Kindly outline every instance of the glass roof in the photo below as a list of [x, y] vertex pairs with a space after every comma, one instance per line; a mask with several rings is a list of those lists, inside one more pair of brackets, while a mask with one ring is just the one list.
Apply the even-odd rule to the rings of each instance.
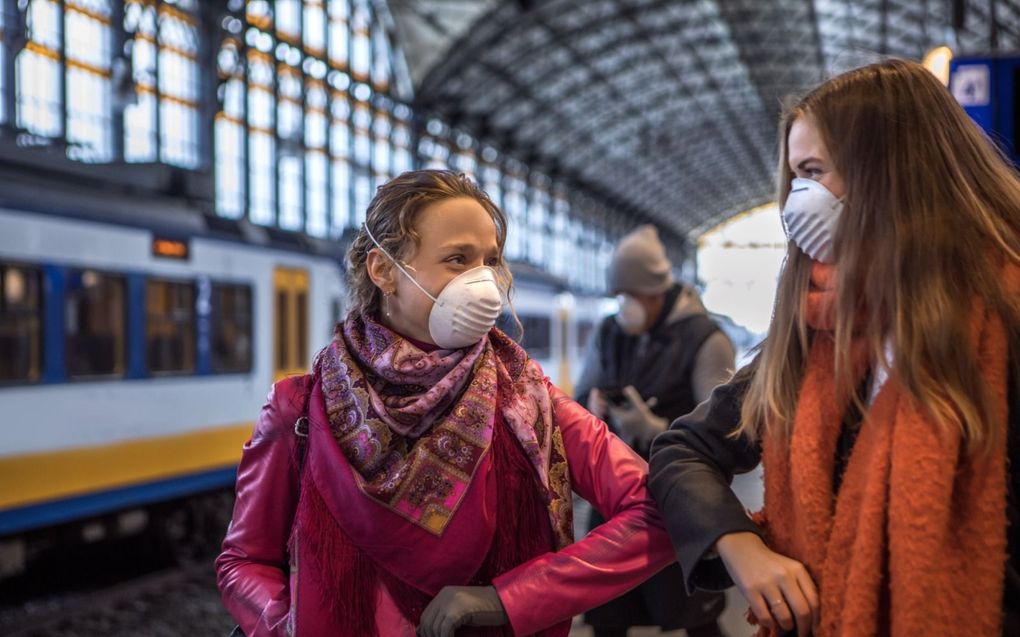
[[946, 43], [959, 53], [1020, 48], [1020, 0], [973, 0], [962, 4], [935, 0], [696, 0], [542, 0], [498, 3], [453, 40], [435, 65], [417, 80], [416, 105], [552, 174], [661, 224], [669, 233], [687, 237], [774, 197], [775, 133], [782, 99], [812, 87], [826, 76], [889, 55], [921, 58], [929, 49]]

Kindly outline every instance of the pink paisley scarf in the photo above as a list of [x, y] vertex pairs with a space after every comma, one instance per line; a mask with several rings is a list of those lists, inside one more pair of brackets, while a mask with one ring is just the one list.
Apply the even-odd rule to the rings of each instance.
[[455, 515], [477, 473], [490, 452], [497, 409], [524, 450], [546, 503], [558, 548], [571, 543], [570, 486], [561, 435], [553, 420], [551, 403], [540, 367], [515, 343], [496, 328], [473, 348], [426, 352], [375, 321], [354, 314], [338, 327], [333, 342], [319, 353], [315, 364], [331, 434], [353, 471], [360, 490], [367, 497], [432, 535], [441, 537]]

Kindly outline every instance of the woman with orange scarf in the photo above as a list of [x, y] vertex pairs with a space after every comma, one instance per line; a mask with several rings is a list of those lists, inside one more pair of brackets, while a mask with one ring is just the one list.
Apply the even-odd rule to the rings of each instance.
[[[1016, 496], [1020, 481], [1020, 375], [1020, 177], [938, 81], [919, 64], [892, 60], [847, 72], [819, 86], [786, 112], [781, 129], [779, 199], [790, 242], [769, 332], [755, 360], [691, 414], [677, 420], [653, 445], [650, 488], [664, 515], [689, 587], [716, 589], [735, 583], [750, 604], [750, 619], [767, 635], [788, 631], [821, 637], [1020, 634], [1020, 534]], [[764, 467], [765, 506], [752, 520], [727, 486], [733, 474], [752, 470], [760, 461]]]

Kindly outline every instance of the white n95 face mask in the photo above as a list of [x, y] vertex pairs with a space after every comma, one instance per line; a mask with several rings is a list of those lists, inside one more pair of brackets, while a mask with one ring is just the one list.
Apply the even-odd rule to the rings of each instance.
[[429, 317], [429, 333], [436, 345], [445, 349], [456, 349], [476, 344], [484, 337], [495, 324], [502, 310], [502, 298], [494, 270], [487, 266], [480, 266], [464, 272], [450, 281], [436, 297], [431, 294], [395, 259], [380, 245], [365, 225], [365, 230], [371, 240], [415, 286], [434, 302]]
[[782, 214], [783, 224], [788, 237], [813, 259], [825, 263], [834, 263], [833, 244], [835, 230], [843, 210], [843, 203], [819, 182], [804, 178], [794, 178]]
[[626, 334], [635, 335], [640, 333], [644, 327], [647, 319], [647, 313], [643, 305], [635, 298], [628, 294], [619, 294], [617, 298], [619, 305], [619, 310], [615, 317], [617, 322]]

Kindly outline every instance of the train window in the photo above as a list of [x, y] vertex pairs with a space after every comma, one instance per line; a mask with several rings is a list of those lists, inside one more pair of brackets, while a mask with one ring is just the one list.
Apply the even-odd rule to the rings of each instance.
[[123, 374], [125, 362], [126, 321], [125, 282], [124, 277], [104, 274], [91, 270], [74, 270], [68, 273], [66, 294], [64, 303], [65, 313], [66, 358], [68, 375], [72, 378]]
[[252, 364], [252, 296], [251, 287], [246, 285], [212, 284], [212, 369], [217, 372], [237, 372], [250, 371]]
[[289, 361], [290, 357], [288, 349], [290, 329], [288, 320], [290, 315], [289, 306], [289, 296], [285, 291], [279, 290], [276, 296], [276, 324], [277, 328], [276, 341], [277, 346], [276, 351], [277, 358], [275, 366], [277, 370], [284, 370], [289, 368]]
[[498, 316], [495, 326], [515, 341], [520, 342], [522, 337], [520, 330], [521, 329], [518, 325], [513, 314], [505, 311]]
[[148, 369], [157, 373], [194, 371], [196, 351], [195, 340], [195, 289], [190, 283], [151, 279], [147, 283], [146, 322], [146, 346]]
[[528, 352], [529, 356], [535, 359], [548, 359], [551, 355], [551, 330], [552, 324], [549, 316], [520, 316], [520, 320], [523, 327], [523, 337], [521, 341], [522, 347]]
[[342, 298], [337, 297], [332, 300], [332, 325], [330, 325], [330, 336], [332, 336], [333, 330], [335, 325], [343, 322], [345, 318], [344, 313], [344, 304]]
[[304, 369], [308, 368], [307, 315], [307, 293], [302, 291], [297, 293], [295, 298], [296, 308], [296, 323], [298, 327], [296, 331], [296, 337], [297, 341], [295, 361], [297, 368]]
[[41, 370], [41, 349], [42, 295], [41, 274], [38, 268], [0, 264], [0, 381], [35, 380], [39, 378]]

